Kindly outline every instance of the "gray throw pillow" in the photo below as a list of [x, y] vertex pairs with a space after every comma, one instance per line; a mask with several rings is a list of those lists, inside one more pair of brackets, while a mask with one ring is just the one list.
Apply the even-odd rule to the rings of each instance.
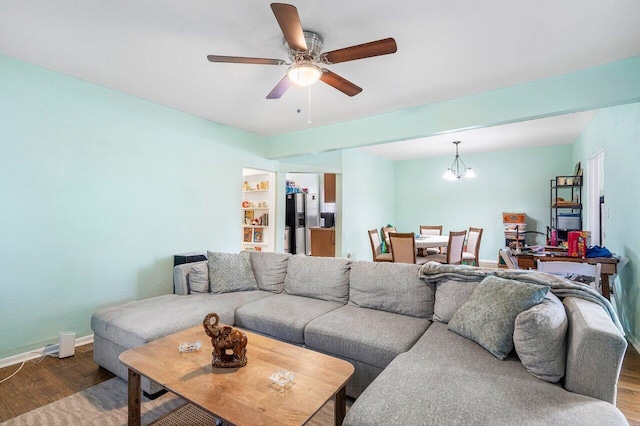
[[209, 285], [208, 266], [204, 262], [199, 264], [198, 264], [191, 267], [188, 274], [189, 293], [208, 293], [210, 290]]
[[443, 323], [448, 323], [461, 306], [465, 304], [480, 282], [475, 281], [473, 282], [449, 280], [437, 284], [435, 295], [434, 314], [433, 319]]
[[235, 254], [231, 253], [220, 253], [207, 251], [210, 289], [213, 294], [240, 291], [254, 290], [258, 289], [257, 283], [250, 262], [250, 256], [248, 252], [243, 252]]
[[350, 259], [321, 257], [309, 257], [302, 255], [294, 255], [289, 258], [287, 272], [284, 284], [284, 290], [286, 294], [309, 297], [328, 301], [346, 303], [349, 295], [349, 280], [351, 263]]
[[513, 348], [513, 337], [515, 318], [522, 312], [541, 302], [550, 289], [548, 286], [544, 286], [500, 278], [493, 276], [488, 276], [480, 282], [469, 299], [454, 315], [448, 325], [448, 329], [457, 333], [479, 344], [499, 359], [505, 359]]
[[351, 267], [349, 287], [349, 302], [357, 306], [432, 320], [434, 300], [434, 284], [421, 280], [418, 273], [421, 266], [404, 263], [359, 261], [353, 263]]
[[529, 372], [540, 379], [554, 383], [558, 381], [565, 375], [566, 353], [566, 336], [568, 325], [568, 319], [562, 302], [552, 293], [548, 293], [541, 303], [519, 314], [516, 318], [513, 338], [515, 349], [522, 363]]
[[250, 251], [250, 258], [252, 267], [257, 283], [259, 289], [275, 293], [282, 293], [284, 286], [284, 282], [287, 271], [288, 261], [291, 255], [287, 253], [264, 252]]

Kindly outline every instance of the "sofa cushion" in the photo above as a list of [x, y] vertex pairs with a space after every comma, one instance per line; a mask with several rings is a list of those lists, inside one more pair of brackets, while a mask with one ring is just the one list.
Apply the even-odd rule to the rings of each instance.
[[587, 425], [627, 425], [626, 420], [621, 412], [610, 403], [582, 395], [565, 391], [561, 386], [540, 380], [528, 373], [515, 356], [511, 356], [502, 362], [471, 341], [448, 330], [447, 325], [434, 322], [409, 352], [400, 355], [368, 386], [348, 411], [343, 424], [348, 426], [365, 425]]
[[551, 382], [558, 382], [565, 375], [566, 351], [566, 334], [568, 326], [567, 316], [562, 302], [552, 293], [548, 293], [542, 302], [519, 314], [516, 318], [513, 339], [515, 349], [522, 363], [529, 372], [540, 379]]
[[259, 289], [276, 293], [282, 293], [284, 286], [284, 282], [287, 272], [288, 261], [291, 255], [287, 253], [266, 252], [250, 251], [251, 266]]
[[283, 294], [274, 294], [267, 299], [247, 304], [235, 311], [235, 325], [282, 340], [299, 344], [304, 344], [304, 330], [307, 324], [314, 319], [343, 305], [337, 302], [332, 302], [311, 298]]
[[340, 357], [358, 360], [384, 369], [398, 354], [408, 351], [429, 326], [430, 320], [396, 314], [388, 312], [347, 305], [325, 314], [311, 321], [305, 328], [304, 339], [305, 346]]
[[467, 302], [455, 313], [448, 325], [449, 329], [476, 342], [500, 359], [505, 359], [513, 347], [513, 335], [515, 318], [520, 313], [541, 302], [549, 290], [549, 287], [496, 277], [489, 276], [482, 280]]
[[349, 295], [349, 274], [351, 263], [350, 259], [315, 257], [309, 257], [302, 255], [294, 255], [289, 258], [286, 277], [284, 283], [284, 292], [289, 295], [304, 296], [327, 301], [346, 303]]
[[251, 265], [250, 256], [248, 252], [234, 253], [220, 253], [207, 251], [210, 288], [212, 294], [240, 291], [255, 290], [259, 288], [258, 287]]
[[103, 309], [93, 314], [91, 321], [91, 329], [97, 334], [125, 348], [131, 348], [201, 323], [206, 315], [211, 312], [217, 312], [222, 323], [233, 325], [234, 319], [234, 311], [239, 307], [247, 303], [273, 295], [272, 293], [256, 290], [252, 291], [230, 293], [214, 295], [210, 294], [196, 294], [187, 296], [171, 295], [165, 295]]
[[471, 282], [463, 281], [449, 280], [437, 284], [435, 293], [434, 314], [433, 319], [443, 323], [448, 323], [457, 311], [469, 298], [479, 283], [480, 282]]
[[208, 265], [204, 262], [203, 262], [196, 265], [191, 268], [188, 274], [188, 279], [189, 293], [210, 293], [210, 288], [208, 272]]
[[416, 265], [400, 263], [378, 262], [358, 261], [351, 265], [349, 288], [349, 302], [362, 308], [368, 308], [420, 318], [432, 319], [435, 295], [435, 287], [433, 283], [427, 283], [419, 278], [420, 266]]

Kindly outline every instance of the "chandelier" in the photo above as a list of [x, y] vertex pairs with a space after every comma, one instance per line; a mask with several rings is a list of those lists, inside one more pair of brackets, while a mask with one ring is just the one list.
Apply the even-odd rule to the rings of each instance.
[[454, 141], [456, 148], [456, 153], [455, 158], [450, 168], [446, 170], [443, 176], [443, 179], [450, 180], [456, 180], [461, 178], [463, 172], [465, 178], [472, 178], [476, 176], [472, 168], [465, 166], [467, 165], [463, 162], [458, 153], [458, 146], [460, 143], [460, 141]]

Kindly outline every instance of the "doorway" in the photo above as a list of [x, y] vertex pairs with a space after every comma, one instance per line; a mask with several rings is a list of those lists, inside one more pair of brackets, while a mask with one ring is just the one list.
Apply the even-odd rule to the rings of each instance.
[[588, 213], [589, 217], [588, 221], [591, 234], [591, 245], [605, 246], [605, 228], [606, 208], [604, 202], [605, 198], [604, 181], [604, 150], [600, 150], [589, 159], [588, 188]]

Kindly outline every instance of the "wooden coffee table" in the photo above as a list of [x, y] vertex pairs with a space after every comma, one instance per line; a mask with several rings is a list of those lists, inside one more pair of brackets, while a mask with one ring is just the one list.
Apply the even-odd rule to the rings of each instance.
[[[335, 425], [341, 425], [346, 413], [346, 384], [354, 372], [354, 367], [346, 361], [249, 332], [243, 330], [248, 338], [247, 354], [248, 362], [245, 367], [228, 369], [211, 367], [212, 347], [210, 339], [199, 325], [126, 351], [118, 358], [129, 368], [128, 381], [128, 407], [129, 425], [140, 425], [141, 376], [147, 377], [179, 396], [226, 422], [237, 425], [296, 425], [306, 423], [330, 398], [335, 397]], [[283, 393], [270, 387], [270, 375], [282, 369], [295, 373], [294, 385]], [[177, 349], [182, 342], [192, 342], [198, 340], [202, 342], [202, 347], [198, 352], [180, 353]]]

